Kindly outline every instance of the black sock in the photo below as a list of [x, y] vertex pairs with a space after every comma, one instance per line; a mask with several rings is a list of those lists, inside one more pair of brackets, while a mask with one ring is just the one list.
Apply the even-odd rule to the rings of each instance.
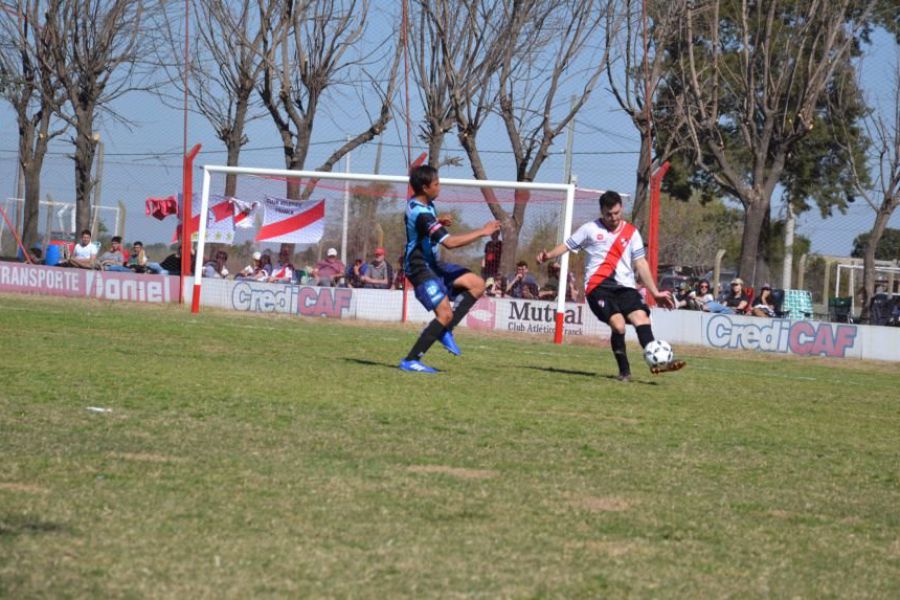
[[466, 291], [461, 294], [461, 298], [454, 311], [452, 319], [447, 329], [452, 331], [456, 326], [469, 311], [476, 302], [478, 300], [468, 291]]
[[630, 374], [630, 367], [626, 352], [625, 335], [613, 332], [611, 336], [611, 345], [615, 358], [617, 362], [620, 374], [625, 375]]
[[654, 336], [652, 332], [651, 326], [648, 324], [635, 327], [641, 347], [643, 348], [647, 346], [648, 344], [654, 340]]
[[433, 319], [422, 332], [405, 360], [420, 360], [437, 339], [442, 335], [445, 328], [437, 319]]

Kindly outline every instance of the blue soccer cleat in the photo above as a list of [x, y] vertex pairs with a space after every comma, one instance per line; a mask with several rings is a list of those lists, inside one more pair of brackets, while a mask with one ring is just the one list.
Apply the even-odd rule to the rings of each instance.
[[456, 356], [461, 355], [461, 351], [456, 343], [451, 331], [449, 330], [445, 330], [439, 341], [447, 350], [447, 351]]
[[431, 374], [439, 372], [435, 369], [428, 366], [418, 360], [414, 360], [402, 359], [399, 365], [399, 368], [404, 371], [410, 372], [427, 373]]

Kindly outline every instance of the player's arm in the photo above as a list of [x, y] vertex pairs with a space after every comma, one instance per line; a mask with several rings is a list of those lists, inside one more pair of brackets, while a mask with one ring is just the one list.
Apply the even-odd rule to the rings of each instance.
[[641, 281], [647, 289], [650, 294], [660, 303], [671, 308], [675, 307], [674, 300], [668, 292], [660, 292], [654, 281], [646, 258], [641, 257], [633, 260], [633, 265], [635, 270], [638, 274]]
[[500, 221], [494, 220], [487, 223], [481, 228], [464, 234], [450, 235], [443, 238], [440, 243], [445, 247], [449, 249], [453, 249], [467, 245], [483, 237], [488, 237], [496, 231], [500, 229]]
[[536, 257], [538, 264], [543, 264], [543, 263], [561, 256], [571, 250], [565, 243], [561, 243], [550, 251], [542, 250]]

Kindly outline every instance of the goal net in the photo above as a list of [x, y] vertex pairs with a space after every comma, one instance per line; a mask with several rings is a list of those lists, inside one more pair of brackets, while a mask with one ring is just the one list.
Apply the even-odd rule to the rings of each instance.
[[[204, 166], [200, 192], [193, 201], [196, 247], [192, 285], [185, 290], [195, 313], [204, 305], [237, 310], [387, 321], [428, 322], [433, 316], [418, 304], [403, 275], [403, 255], [406, 242], [404, 217], [408, 196], [408, 177], [367, 174], [314, 172], [236, 167]], [[462, 325], [490, 329], [514, 330], [551, 334], [560, 342], [571, 307], [583, 300], [582, 257], [565, 254], [554, 267], [536, 265], [538, 251], [552, 248], [570, 234], [573, 225], [598, 217], [597, 190], [577, 190], [574, 185], [470, 180], [441, 177], [441, 192], [435, 203], [438, 213], [451, 213], [454, 221], [449, 233], [466, 233], [498, 217], [504, 224], [498, 239], [485, 238], [455, 250], [441, 249], [441, 260], [459, 264], [484, 277], [489, 289]], [[523, 285], [512, 286], [519, 262], [528, 263]]]

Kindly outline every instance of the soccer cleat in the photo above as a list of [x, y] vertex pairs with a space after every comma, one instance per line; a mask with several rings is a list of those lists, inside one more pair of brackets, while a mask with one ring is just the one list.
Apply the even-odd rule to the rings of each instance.
[[456, 343], [451, 331], [449, 330], [445, 330], [439, 341], [447, 350], [447, 351], [456, 356], [461, 355], [461, 351]]
[[682, 360], [676, 360], [664, 365], [651, 367], [651, 373], [656, 374], [667, 372], [680, 370], [686, 366], [686, 362]]
[[427, 373], [431, 374], [439, 372], [435, 369], [428, 366], [418, 360], [412, 360], [404, 359], [399, 363], [399, 368], [404, 371], [410, 372]]
[[617, 375], [615, 379], [620, 382], [622, 382], [626, 383], [631, 382], [631, 375], [627, 373], [619, 373], [621, 374]]

